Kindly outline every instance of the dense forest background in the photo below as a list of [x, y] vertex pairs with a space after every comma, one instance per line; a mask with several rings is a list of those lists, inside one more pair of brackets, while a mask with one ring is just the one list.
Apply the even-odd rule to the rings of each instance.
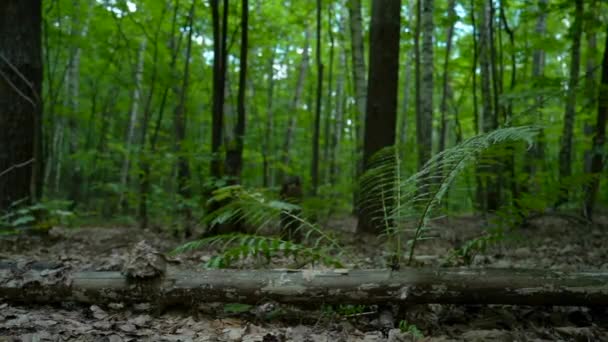
[[[211, 211], [207, 201], [214, 189], [238, 183], [249, 189], [279, 191], [286, 179], [295, 180], [304, 193], [303, 207], [317, 219], [352, 212], [361, 192], [357, 181], [370, 164], [371, 154], [394, 144], [400, 178], [406, 178], [422, 170], [432, 156], [500, 128], [531, 127], [536, 131], [532, 143], [509, 143], [483, 150], [483, 160], [466, 165], [445, 195], [441, 209], [450, 214], [504, 212], [519, 216], [558, 208], [591, 219], [593, 208], [608, 203], [608, 186], [604, 180], [606, 105], [598, 100], [607, 85], [600, 86], [608, 8], [602, 0], [558, 0], [441, 0], [367, 1], [352, 0], [310, 1], [248, 0], [236, 1], [148, 0], [46, 0], [42, 2], [42, 44], [43, 67], [40, 154], [36, 163], [44, 200], [69, 200], [70, 209], [86, 217], [118, 218], [147, 226], [151, 223], [182, 229]], [[419, 192], [434, 187], [434, 180], [418, 182]], [[10, 173], [1, 175], [9, 185]]]

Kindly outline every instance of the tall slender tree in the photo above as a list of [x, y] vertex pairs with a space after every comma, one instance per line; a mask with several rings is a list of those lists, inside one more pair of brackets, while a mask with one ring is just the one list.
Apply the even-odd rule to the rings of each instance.
[[323, 74], [324, 68], [321, 55], [322, 23], [322, 0], [317, 0], [317, 25], [316, 38], [317, 42], [316, 47], [317, 82], [316, 100], [314, 124], [313, 142], [311, 180], [312, 178], [312, 195], [316, 195], [319, 184], [319, 157], [321, 110], [323, 83]]
[[227, 149], [226, 162], [226, 167], [227, 175], [231, 177], [233, 182], [240, 182], [240, 178], [243, 164], [243, 153], [246, 124], [246, 97], [247, 79], [248, 47], [249, 4], [247, 0], [242, 0], [241, 5], [241, 36], [240, 57], [239, 80], [239, 84], [237, 104], [237, 122], [234, 129], [234, 140]]
[[[538, 186], [534, 180], [543, 157], [544, 153], [544, 133], [541, 129], [536, 142], [526, 153], [524, 163], [524, 169], [527, 179], [522, 187], [522, 191], [531, 191]], [[534, 49], [532, 59], [532, 83], [540, 86], [543, 80], [545, 63], [545, 52], [542, 46], [539, 46]], [[538, 0], [537, 9], [537, 18], [534, 33], [538, 38], [542, 38], [545, 34], [547, 22], [547, 12], [548, 0]], [[535, 121], [542, 122], [542, 105], [544, 101], [542, 96], [536, 96], [534, 102], [535, 110], [533, 120]]]
[[[367, 109], [365, 121], [364, 152], [363, 156], [365, 168], [367, 168], [372, 156], [381, 149], [395, 144], [396, 134], [396, 122], [399, 58], [400, 20], [401, 0], [375, 0], [372, 5], [372, 17], [370, 37], [370, 66], [368, 80], [368, 92]], [[364, 232], [380, 232], [384, 226], [380, 221], [375, 219], [374, 214], [379, 209], [366, 206], [360, 208], [358, 230]], [[359, 194], [364, 197], [371, 194]]]
[[604, 171], [605, 165], [605, 157], [602, 152], [603, 149], [606, 144], [606, 129], [608, 118], [608, 26], [606, 32], [606, 38], [602, 66], [601, 81], [599, 91], [597, 116], [592, 145], [592, 150], [590, 173], [593, 176], [591, 184], [586, 188], [584, 208], [584, 215], [589, 219], [593, 219], [593, 212], [596, 205], [596, 200], [599, 189], [601, 176]]
[[186, 47], [184, 66], [181, 88], [176, 90], [179, 99], [174, 111], [173, 123], [175, 132], [175, 148], [177, 156], [177, 192], [180, 197], [182, 210], [181, 211], [185, 220], [184, 225], [184, 230], [186, 237], [191, 236], [192, 215], [191, 208], [187, 205], [187, 201], [191, 196], [190, 183], [190, 167], [188, 157], [188, 150], [185, 146], [186, 139], [187, 119], [187, 110], [186, 106], [189, 87], [190, 69], [190, 62], [194, 29], [195, 1], [193, 1], [188, 14], [188, 37]]
[[8, 209], [11, 204], [23, 200], [27, 203], [38, 200], [41, 194], [41, 174], [42, 170], [41, 137], [42, 100], [41, 95], [43, 70], [42, 63], [41, 28], [42, 21], [41, 0], [5, 0], [0, 3], [0, 172], [0, 212]]
[[422, 39], [420, 66], [420, 109], [418, 112], [416, 134], [417, 132], [418, 162], [419, 171], [430, 158], [432, 153], [433, 109], [434, 77], [434, 56], [433, 39], [434, 23], [433, 19], [434, 5], [434, 0], [422, 0], [421, 4], [422, 6], [420, 20]]
[[213, 101], [212, 108], [212, 139], [211, 148], [212, 152], [211, 171], [211, 176], [217, 179], [223, 176], [222, 159], [220, 154], [223, 139], [224, 119], [224, 107], [227, 65], [227, 35], [228, 13], [228, 0], [223, 0], [222, 15], [220, 19], [219, 0], [210, 0], [212, 15], [213, 39]]
[[571, 55], [569, 76], [562, 134], [561, 138], [559, 154], [559, 179], [561, 187], [559, 197], [556, 205], [560, 205], [568, 200], [568, 189], [565, 185], [572, 172], [572, 151], [576, 103], [576, 89], [578, 85], [579, 71], [580, 70], [581, 40], [583, 23], [584, 7], [583, 0], [575, 0], [575, 5], [574, 20], [572, 26], [572, 38]]

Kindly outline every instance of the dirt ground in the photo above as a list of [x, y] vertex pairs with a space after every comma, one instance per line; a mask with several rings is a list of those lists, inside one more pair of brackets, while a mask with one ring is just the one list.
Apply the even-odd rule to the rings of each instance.
[[[378, 316], [376, 307], [319, 309], [304, 311], [288, 307], [276, 310], [277, 303], [262, 303], [244, 312], [235, 313], [218, 304], [202, 302], [198, 310], [170, 311], [157, 316], [144, 305], [126, 307], [118, 303], [108, 306], [99, 305], [85, 306], [68, 303], [58, 306], [27, 306], [10, 304], [0, 301], [0, 341], [322, 341], [608, 341], [608, 308], [446, 305], [418, 305], [400, 309], [402, 313], [394, 317], [394, 325], [405, 322], [418, 332], [401, 333], [397, 326], [390, 327]], [[526, 227], [510, 234], [508, 239], [475, 257], [473, 267], [530, 268], [608, 272], [608, 216], [599, 217], [596, 223], [587, 225], [561, 217], [546, 216], [534, 219]], [[169, 251], [183, 242], [168, 235], [122, 227], [89, 227], [85, 228], [53, 228], [49, 237], [23, 236], [4, 237], [0, 239], [0, 259], [21, 262], [29, 260], [58, 261], [75, 270], [109, 271], [121, 269], [132, 246], [143, 238], [161, 251]], [[436, 222], [436, 238], [421, 244], [417, 252], [419, 264], [430, 267], [438, 266], [450, 250], [482, 232], [485, 220], [473, 217], [447, 218]], [[342, 236], [347, 249], [355, 256], [350, 266], [369, 268], [384, 267], [383, 242], [374, 237], [351, 234], [356, 222], [349, 217], [329, 221], [328, 226]], [[198, 267], [212, 255], [213, 251], [204, 249], [177, 257], [184, 268]], [[260, 266], [254, 261], [244, 263], [243, 267]], [[280, 259], [269, 267], [281, 267]]]

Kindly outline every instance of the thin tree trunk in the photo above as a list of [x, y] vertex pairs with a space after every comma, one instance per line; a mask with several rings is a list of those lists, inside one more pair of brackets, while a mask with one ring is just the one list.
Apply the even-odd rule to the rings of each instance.
[[274, 77], [275, 49], [273, 48], [268, 64], [268, 69], [267, 73], [268, 77], [266, 114], [266, 124], [264, 137], [263, 152], [262, 151], [263, 159], [263, 187], [269, 187], [273, 185], [273, 173], [270, 167], [271, 157], [270, 155], [273, 150], [273, 142], [272, 135], [274, 131], [274, 109], [273, 102], [275, 82]]
[[449, 25], [447, 35], [446, 51], [444, 60], [442, 86], [442, 95], [440, 108], [441, 118], [441, 128], [439, 140], [439, 147], [438, 152], [443, 151], [446, 147], [447, 134], [448, 130], [447, 128], [448, 124], [447, 119], [447, 102], [450, 95], [448, 92], [450, 88], [449, 83], [449, 64], [451, 52], [454, 27], [457, 20], [457, 16], [455, 10], [455, 0], [448, 0], [448, 19]]
[[[422, 44], [421, 49], [421, 59], [420, 99], [420, 107], [419, 116], [417, 120], [417, 125], [418, 171], [422, 168], [430, 158], [432, 153], [432, 136], [433, 128], [432, 124], [433, 120], [434, 67], [433, 36], [434, 25], [433, 20], [434, 4], [434, 0], [422, 0], [422, 5], [420, 21], [421, 21]], [[420, 184], [423, 185], [422, 192], [427, 184]]]
[[[473, 49], [472, 76], [473, 114], [474, 126], [475, 134], [478, 135], [481, 130], [481, 123], [478, 105], [477, 69], [479, 64], [479, 56], [480, 52], [479, 43], [479, 27], [475, 13], [477, 9], [475, 0], [470, 0], [470, 13], [473, 30]], [[477, 211], [485, 212], [484, 196], [485, 190], [485, 186], [481, 177], [479, 174], [481, 170], [478, 166], [476, 172], [475, 179], [476, 183], [474, 204], [475, 202]]]
[[[356, 120], [356, 127], [359, 145], [363, 141], [364, 133], [363, 124], [365, 121], [365, 117], [367, 102], [367, 85], [363, 35], [361, 7], [361, 0], [350, 0], [348, 8], [349, 10], [350, 25], [352, 56], [352, 64], [353, 80], [355, 92], [355, 99], [358, 115], [358, 120]], [[360, 146], [359, 151], [363, 150]]]
[[[511, 76], [509, 90], [511, 93], [515, 90], [517, 79], [517, 62], [515, 40], [515, 32], [510, 28], [505, 11], [505, 4], [502, 0], [500, 3], [500, 18], [503, 27], [508, 36], [511, 50], [510, 52], [511, 68]], [[509, 147], [509, 155], [506, 162], [508, 173], [509, 183], [512, 199], [516, 199], [520, 198], [520, 191], [516, 177], [515, 161], [516, 157], [514, 148]], [[505, 122], [510, 122], [513, 116], [513, 101], [510, 99], [505, 107]], [[513, 201], [514, 205], [518, 207], [519, 205], [518, 201]]]
[[573, 26], [572, 45], [569, 77], [563, 128], [559, 153], [559, 170], [560, 192], [556, 207], [568, 201], [568, 191], [566, 183], [572, 172], [572, 153], [573, 135], [576, 106], [576, 89], [578, 85], [578, 78], [580, 67], [580, 53], [583, 19], [584, 11], [583, 0], [575, 0], [575, 10]]
[[[150, 179], [151, 175], [150, 164], [148, 157], [140, 158], [141, 166], [141, 173], [139, 181], [139, 212], [140, 228], [147, 228], [149, 219], [147, 202], [150, 191]], [[174, 0], [173, 7], [173, 11], [171, 37], [169, 41], [169, 48], [172, 54], [169, 66], [169, 70], [174, 71], [181, 45], [181, 33], [177, 40], [175, 39], [177, 28], [177, 16], [179, 8], [179, 0]], [[159, 113], [156, 121], [154, 130], [149, 140], [150, 149], [149, 156], [153, 156], [156, 151], [156, 144], [165, 108], [170, 87], [166, 86], [163, 92], [159, 109]], [[151, 87], [146, 106], [148, 108], [143, 115], [148, 115], [151, 110], [150, 106], [152, 101], [154, 82], [152, 82]], [[148, 123], [145, 123], [143, 128], [141, 142], [143, 152], [145, 150], [146, 128]], [[156, 64], [157, 54], [157, 47], [155, 43], [155, 50], [154, 63]], [[154, 69], [153, 80], [156, 78], [156, 69]], [[161, 26], [159, 25], [156, 38], [160, 30]]]
[[[69, 195], [68, 195], [74, 206], [81, 200], [83, 177], [82, 163], [78, 160], [74, 160], [74, 155], [79, 152], [80, 146], [80, 137], [78, 133], [78, 125], [76, 119], [80, 110], [80, 64], [82, 52], [81, 46], [75, 46], [73, 50], [71, 65], [67, 72], [70, 74], [70, 82], [67, 83], [68, 91], [67, 99], [70, 116], [68, 120], [69, 132], [69, 140], [70, 170], [69, 174], [70, 178]], [[87, 0], [87, 13], [85, 21], [81, 28], [80, 17], [80, 0], [73, 0], [75, 14], [73, 18], [72, 36], [83, 40], [86, 38], [94, 4]]]
[[[306, 76], [308, 72], [309, 60], [310, 31], [308, 28], [305, 32], [305, 42], [297, 82], [295, 88], [295, 93], [290, 108], [290, 113], [282, 151], [282, 159], [283, 167], [288, 167], [290, 163], [290, 151], [294, 138], [294, 134], [296, 127], [301, 98], [304, 88]], [[282, 172], [280, 178], [284, 177]], [[282, 183], [283, 179], [280, 180]]]
[[194, 28], [194, 22], [195, 6], [196, 2], [192, 2], [188, 17], [188, 38], [187, 42], [181, 88], [176, 95], [179, 95], [179, 101], [174, 111], [175, 149], [177, 157], [177, 191], [180, 197], [182, 212], [184, 219], [184, 230], [186, 238], [191, 236], [192, 212], [187, 203], [192, 194], [189, 186], [190, 178], [190, 171], [187, 150], [184, 146], [186, 140], [187, 118], [187, 112], [186, 107], [189, 83], [190, 71], [190, 64], [192, 45], [192, 39]]
[[138, 60], [135, 71], [135, 85], [133, 90], [128, 130], [125, 145], [125, 156], [121, 170], [120, 182], [121, 186], [121, 194], [119, 200], [119, 204], [122, 209], [126, 211], [127, 207], [127, 202], [125, 198], [127, 191], [130, 166], [130, 160], [135, 138], [135, 130], [138, 119], [139, 104], [143, 85], [144, 62], [145, 62], [146, 39], [144, 38], [140, 44], [138, 56]]
[[241, 5], [241, 38], [240, 55], [239, 84], [237, 106], [237, 121], [234, 130], [234, 142], [230, 144], [229, 148], [227, 149], [226, 162], [227, 175], [233, 179], [230, 181], [236, 183], [240, 182], [241, 173], [243, 165], [243, 152], [246, 123], [246, 104], [247, 72], [248, 38], [248, 26], [249, 8], [248, 0], [242, 0]]
[[608, 27], [606, 33], [606, 39], [602, 67], [601, 82], [598, 101], [598, 110], [595, 131], [592, 146], [591, 166], [590, 173], [594, 176], [590, 185], [586, 189], [584, 209], [584, 214], [588, 219], [592, 219], [597, 195], [599, 190], [601, 175], [604, 170], [604, 156], [602, 152], [606, 143], [606, 125], [608, 118]]
[[[544, 158], [544, 133], [541, 129], [538, 136], [538, 139], [535, 145], [526, 152], [524, 163], [524, 170], [527, 175], [527, 180], [524, 184], [522, 191], [527, 192], [535, 191], [539, 188], [535, 180], [539, 165]], [[533, 84], [537, 84], [541, 83], [544, 76], [545, 54], [545, 50], [539, 47], [533, 51], [532, 62], [532, 78]], [[542, 38], [545, 34], [547, 23], [547, 12], [548, 0], [538, 0], [538, 8], [537, 19], [535, 29], [536, 39]], [[536, 111], [533, 119], [537, 122], [542, 122], [542, 104], [544, 101], [542, 95], [535, 98], [535, 105]]]
[[[327, 162], [330, 158], [330, 146], [332, 139], [331, 140], [332, 129], [332, 116], [335, 120], [335, 111], [332, 104], [334, 88], [333, 87], [334, 65], [335, 41], [333, 31], [333, 21], [334, 13], [332, 10], [332, 3], [330, 2], [328, 6], [327, 16], [328, 24], [327, 32], [330, 43], [327, 93], [325, 104], [324, 132], [323, 139], [324, 144], [323, 151], [323, 160]], [[324, 182], [329, 180], [330, 167], [323, 168]]]
[[346, 51], [341, 48], [339, 57], [340, 63], [340, 69], [342, 72], [338, 73], [336, 84], [336, 113], [334, 123], [333, 135], [331, 137], [331, 145], [332, 150], [331, 154], [329, 178], [330, 184], [336, 184], [338, 172], [338, 158], [340, 154], [340, 146], [342, 138], [344, 111], [346, 99], [344, 89], [344, 72], [346, 72]]
[[223, 137], [223, 110], [225, 97], [225, 93], [227, 53], [227, 36], [228, 10], [228, 0], [223, 0], [223, 13], [220, 24], [219, 4], [219, 0], [210, 0], [212, 15], [214, 60], [213, 63], [213, 87], [212, 140], [212, 150], [211, 177], [218, 179], [222, 177], [222, 160], [220, 153]]
[[[484, 0], [481, 11], [480, 22], [479, 60], [481, 69], [482, 116], [482, 126], [484, 134], [496, 128], [495, 123], [496, 118], [493, 98], [492, 85], [492, 68], [491, 51], [492, 47], [491, 40], [492, 38], [491, 33], [492, 7], [491, 0]], [[497, 208], [497, 190], [492, 178], [496, 175], [492, 175], [486, 178], [486, 183], [483, 189], [482, 204], [483, 211], [494, 210]], [[488, 173], [489, 165], [483, 165], [478, 168], [478, 172]]]
[[[412, 64], [415, 60], [415, 56], [414, 49], [410, 49], [407, 55], [404, 67], [405, 69], [404, 74], [405, 72], [403, 91], [403, 99], [401, 113], [402, 113], [399, 137], [399, 144], [405, 146], [407, 142], [408, 116], [409, 116], [411, 98], [412, 84], [411, 85]], [[408, 21], [410, 26], [410, 30], [415, 31], [414, 23], [416, 18], [415, 17], [416, 0], [409, 0], [408, 9]], [[406, 148], [402, 149], [405, 159]]]
[[[597, 83], [595, 70], [597, 66], [597, 38], [595, 24], [595, 20], [588, 19], [586, 25], [587, 47], [586, 51], [587, 55], [586, 62], [585, 89], [586, 100], [585, 107], [585, 112], [592, 112], [597, 100], [597, 90], [596, 92]], [[587, 141], [591, 142], [594, 135], [594, 128], [591, 117], [589, 115], [584, 121], [584, 133]], [[592, 152], [586, 145], [584, 153], [584, 172], [589, 173], [591, 168]], [[588, 13], [597, 13], [598, 9], [597, 0], [590, 0], [588, 7]]]
[[312, 195], [316, 196], [319, 184], [319, 156], [321, 109], [324, 65], [322, 64], [321, 53], [321, 28], [322, 30], [321, 12], [322, 0], [317, 0], [317, 25], [316, 38], [317, 42], [316, 51], [317, 77], [316, 102], [314, 126], [313, 138], [312, 165], [311, 175], [312, 183]]

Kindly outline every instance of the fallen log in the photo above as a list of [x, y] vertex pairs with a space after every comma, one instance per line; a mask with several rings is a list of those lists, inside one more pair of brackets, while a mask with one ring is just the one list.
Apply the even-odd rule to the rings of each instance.
[[264, 300], [303, 305], [336, 304], [382, 304], [386, 303], [401, 304], [437, 303], [446, 304], [510, 304], [535, 305], [608, 306], [608, 272], [565, 272], [545, 270], [439, 268], [433, 269], [371, 270], [217, 270], [183, 271], [170, 268], [161, 276], [148, 279], [137, 279], [126, 276], [119, 272], [71, 272], [61, 264], [47, 265], [38, 263], [23, 265], [7, 262], [0, 262], [0, 300], [18, 302], [55, 303], [68, 301], [97, 304], [150, 302], [163, 306], [196, 304], [214, 302], [258, 303]]

